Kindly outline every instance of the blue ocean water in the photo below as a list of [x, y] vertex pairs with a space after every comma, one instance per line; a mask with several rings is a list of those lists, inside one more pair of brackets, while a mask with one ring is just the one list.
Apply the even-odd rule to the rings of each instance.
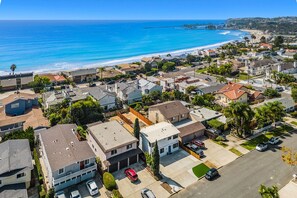
[[184, 24], [221, 24], [225, 22], [221, 20], [199, 20], [183, 21], [178, 21], [0, 21], [0, 72], [9, 72], [9, 68], [12, 63], [16, 64], [18, 72], [30, 71], [41, 72], [64, 70], [82, 67], [108, 65], [112, 65], [116, 63], [132, 61], [146, 55], [167, 53], [182, 50], [192, 48], [203, 46], [210, 47], [227, 41], [240, 39], [247, 33], [239, 31], [211, 30], [199, 29], [188, 29], [184, 28]]

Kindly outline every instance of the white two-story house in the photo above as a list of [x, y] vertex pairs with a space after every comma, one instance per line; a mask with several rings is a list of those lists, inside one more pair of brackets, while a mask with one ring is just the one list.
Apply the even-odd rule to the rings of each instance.
[[[31, 179], [31, 172], [33, 168], [31, 153], [28, 139], [24, 139], [22, 140], [9, 140], [4, 142], [0, 144], [0, 197], [9, 197], [7, 193], [11, 194], [11, 189], [15, 189], [13, 196], [20, 195], [20, 197], [26, 197], [27, 193], [26, 188], [29, 188]], [[15, 188], [16, 185], [19, 188]]]
[[179, 150], [179, 135], [180, 131], [172, 124], [167, 122], [160, 122], [160, 123], [146, 127], [146, 128], [141, 129], [140, 136], [140, 143], [139, 147], [141, 148], [143, 152], [147, 152], [150, 154], [152, 154], [155, 144], [156, 140], [158, 145], [160, 156], [161, 157], [168, 155]]
[[117, 95], [117, 97], [125, 103], [130, 104], [135, 103], [133, 102], [141, 101], [142, 99], [142, 92], [135, 82], [128, 82], [126, 83], [117, 83], [115, 84], [115, 88], [114, 90]]
[[76, 132], [77, 126], [74, 124], [60, 124], [62, 125], [57, 125], [49, 129], [43, 131], [39, 134], [41, 153], [42, 159], [45, 165], [48, 177], [48, 188], [54, 188], [56, 192], [72, 185], [77, 184], [83, 181], [94, 177], [97, 170], [96, 157], [94, 153], [87, 143], [86, 141], [78, 141]]
[[88, 143], [96, 155], [100, 160], [102, 162], [102, 166], [103, 170], [110, 172], [114, 172], [129, 166], [139, 161], [139, 154], [143, 152], [137, 147], [138, 140], [133, 136], [118, 122], [114, 120], [114, 121], [102, 123], [95, 123], [88, 125], [88, 133], [87, 137]]

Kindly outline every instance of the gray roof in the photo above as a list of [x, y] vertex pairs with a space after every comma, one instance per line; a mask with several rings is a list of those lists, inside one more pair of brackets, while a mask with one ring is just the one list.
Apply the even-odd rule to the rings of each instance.
[[66, 72], [64, 73], [67, 73], [73, 77], [76, 76], [88, 75], [93, 74], [97, 74], [97, 69], [95, 68], [84, 68], [82, 69], [74, 70]]
[[92, 124], [88, 125], [88, 130], [90, 134], [95, 140], [100, 147], [104, 152], [108, 152], [117, 148], [118, 148], [137, 142], [138, 140], [127, 131], [119, 122], [114, 120], [115, 121], [105, 122], [106, 123]]
[[7, 185], [5, 186], [0, 188], [0, 197], [3, 198], [28, 198], [27, 190], [24, 183], [20, 184]]
[[272, 102], [278, 101], [282, 103], [282, 105], [286, 108], [284, 109], [288, 109], [296, 106], [294, 100], [290, 97], [285, 97], [287, 98], [281, 97], [283, 98], [276, 98], [264, 101], [264, 102], [256, 104], [251, 106], [252, 108], [256, 108], [262, 106], [267, 103]]
[[251, 63], [251, 67], [262, 67], [263, 66], [275, 64], [276, 62], [271, 59], [264, 59], [262, 60], [257, 60]]
[[82, 88], [82, 92], [86, 93], [86, 92], [88, 93], [98, 101], [107, 96], [111, 96], [116, 97], [116, 94], [113, 92], [109, 92], [105, 90], [98, 87], [85, 87], [87, 88]]
[[60, 124], [62, 125], [57, 125], [49, 129], [42, 131], [40, 134], [41, 143], [44, 145], [45, 151], [52, 171], [56, 171], [67, 166], [87, 159], [94, 158], [95, 155], [89, 146], [86, 141], [80, 141], [78, 140], [75, 132], [77, 127], [75, 124]]
[[22, 139], [20, 140], [9, 140], [4, 142], [0, 144], [0, 176], [2, 176], [5, 174], [10, 174], [10, 173], [27, 167], [31, 169], [33, 169], [33, 167], [31, 153], [28, 139]]
[[225, 84], [215, 84], [217, 85], [213, 85], [205, 87], [199, 88], [199, 90], [200, 90], [205, 94], [212, 93], [216, 92], [225, 86]]
[[190, 115], [196, 120], [201, 122], [210, 120], [222, 116], [222, 113], [203, 107], [201, 107], [196, 109], [195, 109], [190, 112]]

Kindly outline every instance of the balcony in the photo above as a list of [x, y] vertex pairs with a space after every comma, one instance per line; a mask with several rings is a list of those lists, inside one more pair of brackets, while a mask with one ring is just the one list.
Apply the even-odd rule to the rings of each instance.
[[84, 173], [88, 173], [86, 172], [91, 171], [95, 169], [97, 170], [97, 165], [95, 164], [93, 165], [92, 165], [81, 170], [74, 172], [67, 172], [66, 176], [56, 179], [53, 178], [53, 184], [56, 184], [66, 180], [71, 179], [74, 177], [76, 177], [83, 174]]

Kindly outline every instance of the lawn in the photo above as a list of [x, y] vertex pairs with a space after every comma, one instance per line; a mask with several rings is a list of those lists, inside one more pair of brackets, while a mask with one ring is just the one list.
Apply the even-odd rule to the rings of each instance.
[[249, 150], [251, 150], [255, 149], [256, 145], [260, 143], [266, 142], [272, 137], [281, 136], [294, 129], [292, 127], [287, 125], [282, 125], [284, 126], [278, 127], [276, 128], [271, 131], [264, 133], [266, 134], [261, 134], [261, 135], [257, 137], [247, 141], [240, 145], [243, 147]]
[[290, 123], [294, 125], [297, 126], [297, 122], [296, 121], [293, 121]]
[[241, 152], [234, 148], [232, 148], [229, 150], [238, 156], [242, 156], [243, 154]]
[[240, 75], [239, 73], [238, 79], [243, 80], [247, 80], [252, 78], [248, 75], [243, 73], [242, 73]]
[[210, 168], [203, 163], [201, 164], [200, 164], [192, 168], [193, 173], [199, 178], [203, 176], [207, 173]]
[[225, 149], [228, 145], [227, 144], [221, 141], [216, 141], [214, 140], [212, 141], [219, 145], [224, 147]]
[[203, 73], [207, 72], [207, 68], [203, 68], [201, 69], [197, 69], [196, 72], [199, 73]]

